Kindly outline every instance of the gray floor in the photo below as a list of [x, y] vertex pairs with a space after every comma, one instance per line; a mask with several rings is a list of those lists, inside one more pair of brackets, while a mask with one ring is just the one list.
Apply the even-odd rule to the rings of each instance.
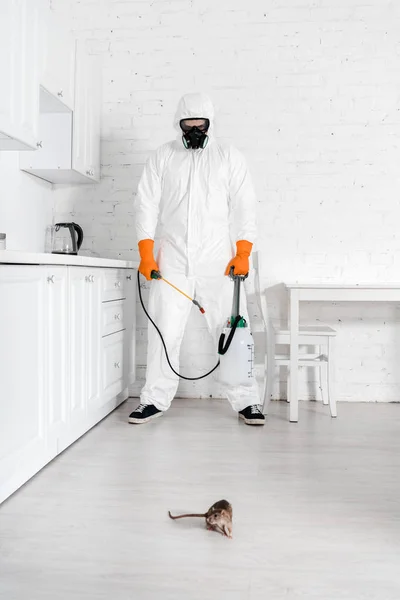
[[[0, 598], [9, 600], [82, 599], [132, 600], [163, 599], [239, 599], [400, 600], [400, 405], [340, 404], [338, 420], [331, 420], [326, 409], [313, 403], [301, 404], [299, 424], [288, 423], [286, 403], [273, 403], [266, 427], [254, 429], [238, 422], [227, 403], [220, 401], [175, 401], [168, 414], [146, 426], [127, 425], [126, 419], [133, 403], [126, 403], [52, 463], [0, 507]], [[205, 529], [201, 520], [170, 521], [166, 511], [204, 511], [220, 497], [232, 501], [234, 512], [233, 541]]]

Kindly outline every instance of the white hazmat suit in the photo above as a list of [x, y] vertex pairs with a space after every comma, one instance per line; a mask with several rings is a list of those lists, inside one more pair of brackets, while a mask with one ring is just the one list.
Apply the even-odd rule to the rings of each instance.
[[[139, 184], [135, 206], [137, 241], [149, 239], [158, 241], [159, 249], [156, 259], [163, 276], [196, 300], [204, 307], [208, 328], [213, 338], [217, 358], [218, 339], [222, 330], [231, 314], [233, 294], [233, 282], [224, 274], [228, 264], [235, 254], [235, 242], [242, 239], [254, 244], [256, 236], [256, 203], [252, 182], [243, 155], [233, 147], [219, 144], [213, 134], [214, 109], [211, 100], [205, 94], [187, 94], [180, 99], [173, 125], [178, 132], [177, 139], [161, 146], [147, 161]], [[172, 365], [179, 372], [179, 352], [185, 328], [192, 306], [191, 302], [162, 281], [152, 281], [149, 300], [148, 312], [162, 333]], [[152, 404], [161, 411], [167, 410], [176, 393], [179, 381], [168, 365], [160, 337], [153, 325], [149, 323], [146, 382], [141, 393], [140, 404]], [[186, 149], [182, 142], [181, 119], [207, 118], [211, 122], [208, 131], [209, 142], [204, 149]], [[260, 404], [258, 387], [255, 381], [251, 386], [227, 386], [226, 395], [234, 410], [239, 412], [250, 405]], [[241, 315], [248, 319], [244, 292], [241, 299]], [[202, 373], [183, 373], [191, 378]]]

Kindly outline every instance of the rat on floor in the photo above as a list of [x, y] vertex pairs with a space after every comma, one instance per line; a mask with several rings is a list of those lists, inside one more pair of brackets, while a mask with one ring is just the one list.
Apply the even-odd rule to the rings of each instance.
[[178, 519], [188, 517], [198, 517], [205, 518], [206, 526], [208, 530], [216, 531], [229, 538], [232, 538], [232, 505], [226, 500], [219, 500], [210, 507], [206, 513], [202, 514], [194, 513], [175, 516], [171, 515], [171, 512], [168, 513], [171, 519]]

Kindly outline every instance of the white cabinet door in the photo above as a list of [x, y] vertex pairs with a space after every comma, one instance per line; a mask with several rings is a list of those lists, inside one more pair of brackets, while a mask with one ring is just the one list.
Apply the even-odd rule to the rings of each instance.
[[38, 0], [1, 0], [0, 7], [0, 150], [26, 150], [35, 149], [38, 141], [39, 98], [39, 56], [38, 52], [39, 42], [39, 17]]
[[124, 387], [123, 377], [124, 361], [124, 344], [125, 330], [112, 334], [103, 338], [102, 369], [103, 386], [102, 395], [102, 404], [105, 404], [123, 391]]
[[[100, 293], [101, 287], [100, 270], [77, 267], [69, 267], [69, 297], [70, 331], [69, 357], [70, 365], [70, 404], [69, 408], [70, 432], [70, 441], [72, 441], [96, 422], [91, 418], [89, 413], [99, 405], [101, 392], [100, 357], [101, 347], [101, 304]], [[60, 445], [65, 448], [65, 440]]]
[[44, 267], [20, 266], [3, 266], [0, 270], [0, 381], [1, 388], [0, 401], [0, 502], [24, 483], [49, 461], [56, 453], [47, 445], [46, 434], [47, 414], [45, 396], [45, 304], [46, 284]]
[[41, 57], [40, 84], [51, 94], [57, 98], [70, 109], [72, 110], [74, 106], [74, 80], [75, 46], [73, 38], [65, 22], [64, 23], [59, 15], [47, 5], [43, 8], [42, 15], [42, 33], [40, 37], [41, 49]]
[[130, 269], [125, 271], [125, 283], [124, 283], [126, 298], [126, 312], [127, 316], [125, 337], [124, 342], [124, 382], [126, 388], [135, 381], [136, 375], [136, 369], [135, 365], [136, 361], [136, 350], [135, 346], [136, 342], [136, 294], [137, 278], [136, 271]]
[[87, 346], [86, 335], [86, 322], [88, 317], [86, 308], [87, 304], [87, 298], [88, 284], [84, 277], [87, 276], [86, 270], [82, 268], [69, 268], [69, 295], [70, 329], [69, 360], [70, 364], [70, 392], [69, 421], [72, 427], [76, 425], [78, 427], [86, 419], [86, 381], [87, 367], [86, 350]]
[[69, 374], [69, 328], [70, 324], [68, 306], [67, 270], [64, 266], [47, 267], [45, 279], [46, 291], [45, 297], [46, 319], [45, 335], [46, 339], [46, 391], [47, 413], [47, 435], [48, 445], [55, 453], [59, 453], [59, 440], [63, 439], [67, 434], [69, 411], [69, 387], [70, 383]]
[[135, 345], [136, 341], [135, 337], [135, 333], [133, 329], [125, 331], [124, 344], [124, 388], [129, 388], [130, 385], [134, 383], [136, 378], [135, 355]]
[[101, 308], [101, 283], [102, 269], [87, 270], [86, 280], [87, 284], [86, 299], [86, 312], [87, 316], [86, 323], [86, 341], [87, 345], [86, 349], [87, 365], [87, 399], [88, 411], [98, 408], [101, 401], [101, 335], [102, 331]]
[[90, 115], [87, 134], [89, 142], [88, 146], [89, 150], [88, 154], [89, 174], [92, 179], [96, 181], [100, 181], [100, 171], [101, 167], [100, 162], [101, 115], [102, 90], [100, 61], [99, 56], [89, 56], [89, 66], [92, 79], [90, 91]]
[[73, 133], [72, 168], [91, 179], [98, 182], [100, 178], [100, 122], [101, 100], [101, 84], [99, 58], [88, 54], [83, 44], [77, 41], [76, 45], [75, 68], [75, 98], [73, 118]]

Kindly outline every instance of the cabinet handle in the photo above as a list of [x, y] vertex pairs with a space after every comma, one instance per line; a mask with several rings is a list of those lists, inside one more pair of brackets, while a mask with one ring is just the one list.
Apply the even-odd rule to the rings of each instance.
[[119, 320], [121, 319], [121, 315], [119, 314], [115, 314], [117, 315], [114, 315], [115, 320]]
[[120, 288], [121, 286], [121, 282], [119, 281], [117, 282], [115, 282], [115, 286], [116, 288]]
[[63, 97], [63, 90], [61, 90], [56, 94], [60, 97]]
[[86, 282], [90, 282], [90, 276], [85, 276], [85, 280]]
[[86, 170], [86, 174], [89, 176], [94, 176], [94, 172], [93, 169], [89, 169], [91, 170]]
[[120, 367], [120, 362], [115, 362], [114, 365], [114, 367], [119, 369]]
[[91, 283], [93, 283], [95, 278], [94, 275], [90, 275], [90, 279]]
[[128, 280], [132, 280], [132, 276], [130, 275], [129, 275], [125, 278]]
[[52, 276], [48, 276], [47, 278], [47, 282], [50, 283], [55, 283], [55, 277], [53, 274]]
[[38, 148], [42, 148], [42, 141], [39, 141], [39, 143], [38, 141], [36, 145]]

